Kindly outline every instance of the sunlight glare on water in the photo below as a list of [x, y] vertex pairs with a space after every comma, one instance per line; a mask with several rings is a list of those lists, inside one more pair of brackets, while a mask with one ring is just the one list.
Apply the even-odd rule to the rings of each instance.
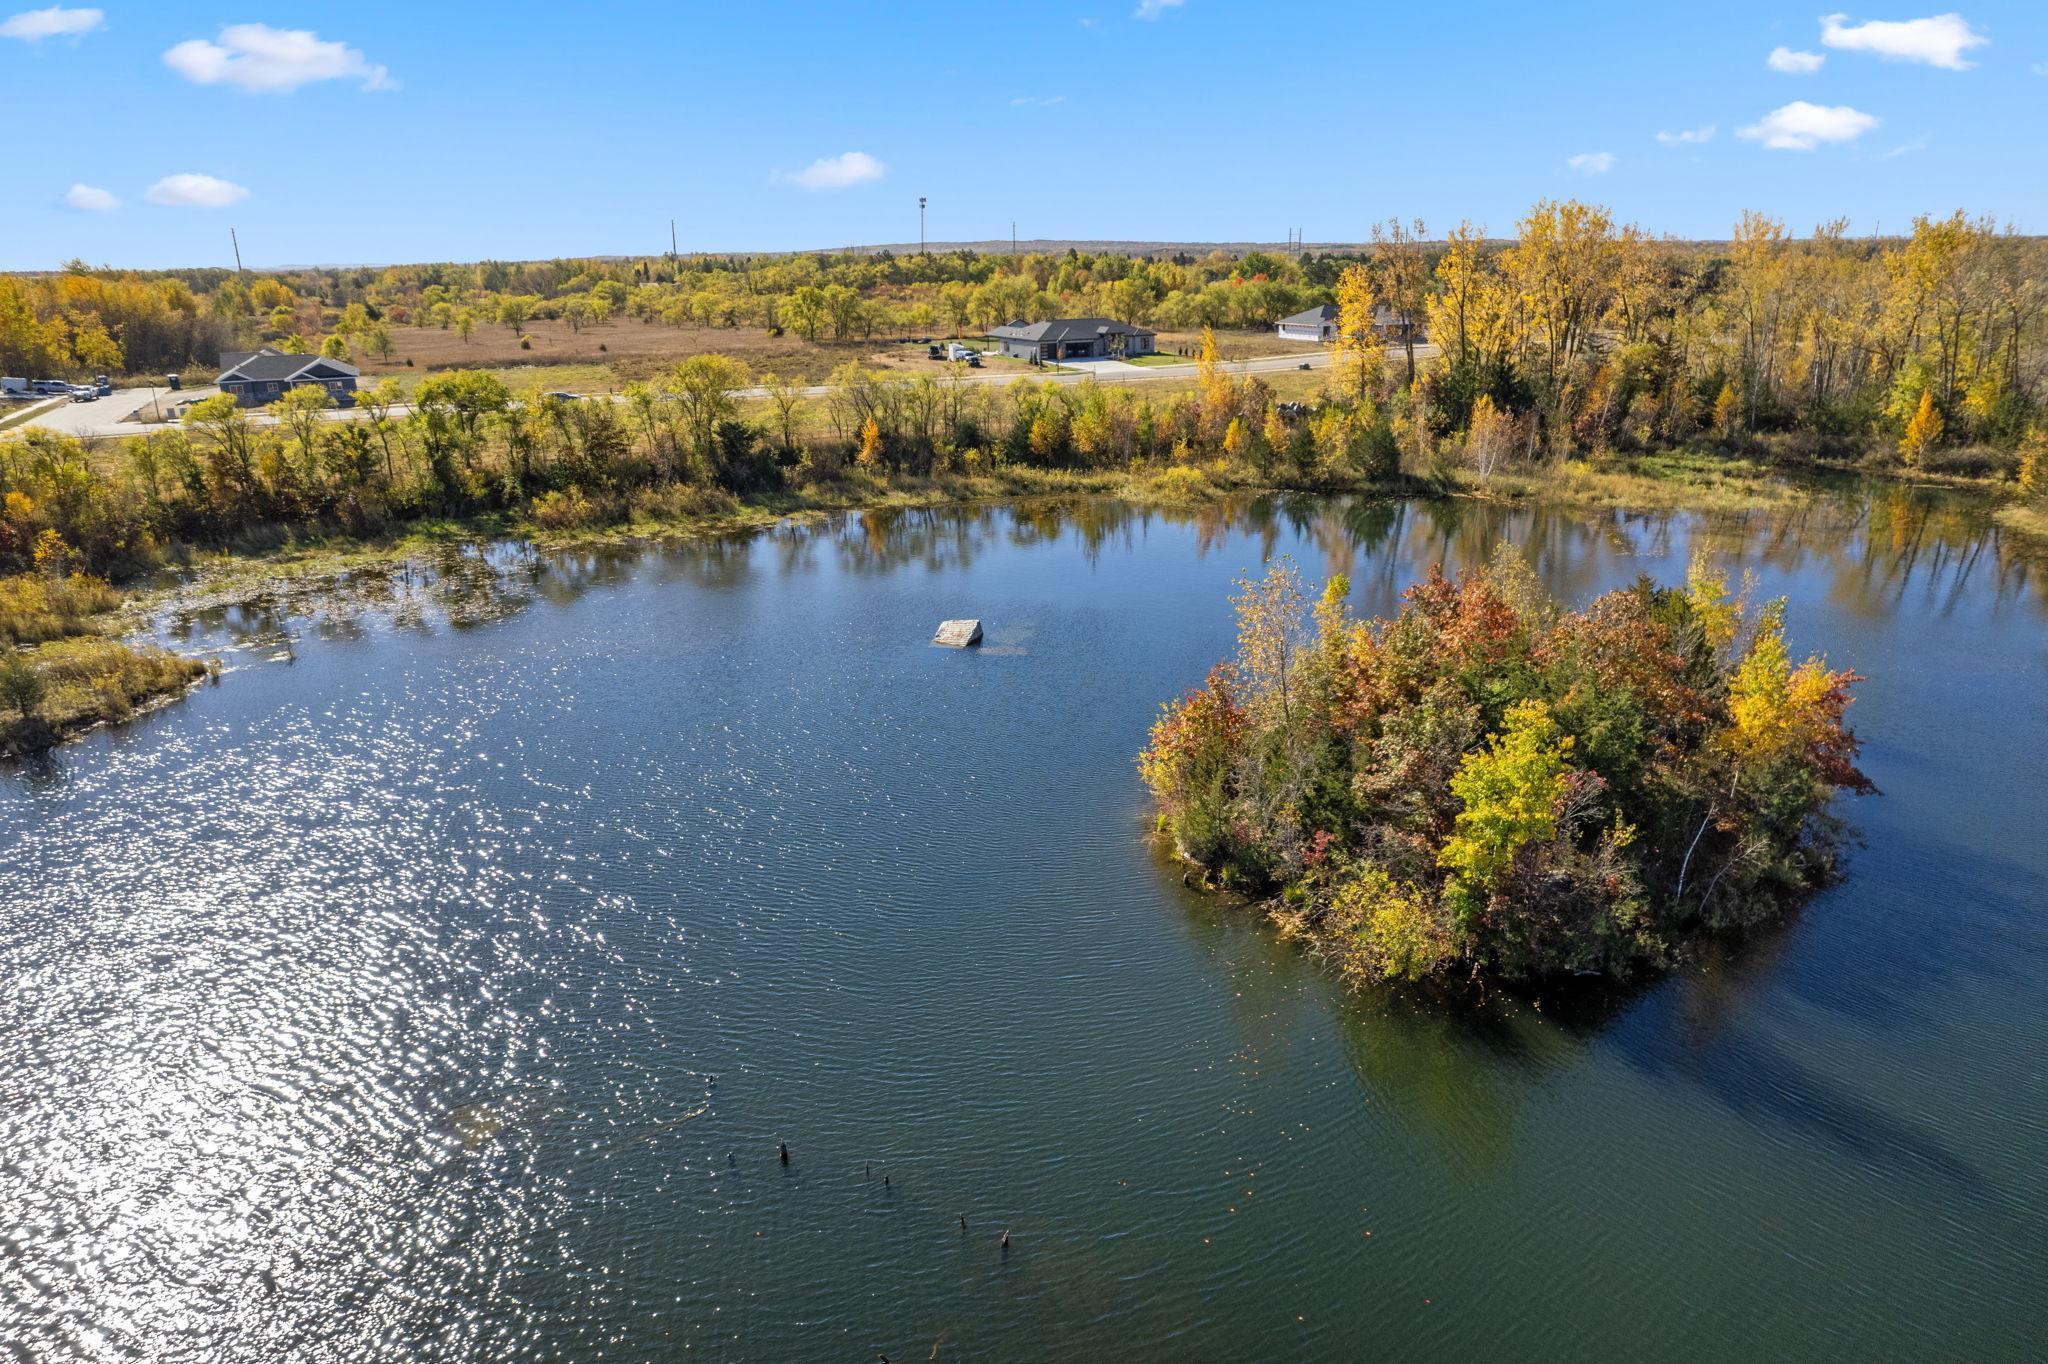
[[[1279, 1358], [1428, 1354], [1556, 1359], [1809, 1357], [2024, 1358], [2042, 1339], [2048, 1021], [2036, 964], [2048, 949], [2040, 688], [2048, 673], [2045, 579], [1970, 502], [1886, 491], [1746, 520], [1283, 498], [1168, 514], [1094, 501], [856, 516], [739, 539], [545, 555], [510, 545], [168, 622], [172, 642], [228, 660], [218, 687], [0, 778], [0, 1358], [120, 1360]], [[1351, 997], [1248, 913], [1189, 892], [1151, 844], [1132, 759], [1158, 706], [1230, 649], [1229, 580], [1282, 553], [1313, 575], [1350, 572], [1357, 610], [1385, 614], [1430, 566], [1475, 564], [1506, 539], [1573, 603], [1646, 573], [1674, 580], [1697, 545], [1790, 599], [1792, 644], [1868, 674], [1853, 713], [1880, 796], [1848, 808], [1867, 838], [1844, 880], [1763, 941], [1624, 996], [1572, 1007], [1522, 996], [1453, 1010], [1399, 992]], [[930, 649], [939, 619], [982, 617], [983, 649]]]

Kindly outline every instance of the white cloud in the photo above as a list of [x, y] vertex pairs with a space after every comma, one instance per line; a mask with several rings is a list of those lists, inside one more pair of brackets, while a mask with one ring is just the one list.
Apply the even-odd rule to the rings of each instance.
[[1836, 14], [1823, 17], [1821, 39], [1824, 45], [1842, 50], [1872, 53], [1886, 60], [1919, 62], [1953, 70], [1968, 69], [1975, 64], [1964, 59], [1963, 52], [1988, 43], [1988, 39], [1974, 31], [1959, 13], [1949, 13], [1931, 17], [1902, 21], [1871, 21], [1860, 24], [1848, 24], [1846, 15]]
[[52, 7], [18, 13], [0, 24], [0, 36], [35, 43], [54, 37], [78, 37], [102, 27], [104, 19], [103, 11], [96, 8], [72, 8]]
[[887, 170], [884, 164], [864, 151], [849, 151], [838, 156], [818, 159], [802, 170], [791, 173], [777, 172], [772, 178], [813, 190], [844, 188], [882, 178]]
[[157, 205], [215, 208], [225, 207], [247, 196], [249, 191], [242, 186], [204, 174], [181, 173], [164, 177], [149, 187], [145, 194], [146, 200]]
[[1134, 12], [1134, 17], [1140, 20], [1151, 21], [1156, 20], [1169, 10], [1181, 7], [1186, 0], [1141, 0]]
[[75, 182], [64, 196], [64, 202], [73, 209], [85, 212], [108, 212], [119, 208], [119, 199], [108, 190]]
[[1822, 106], [1803, 101], [1795, 101], [1768, 113], [1754, 125], [1738, 129], [1737, 135], [1746, 139], [1760, 141], [1769, 149], [1810, 151], [1823, 142], [1848, 142], [1879, 126], [1880, 118], [1846, 106]]
[[1604, 151], [1577, 154], [1568, 158], [1567, 163], [1571, 168], [1585, 174], [1602, 174], [1611, 170], [1615, 164], [1617, 159], [1614, 153]]
[[1882, 153], [1877, 159], [1888, 160], [1926, 150], [1930, 143], [1930, 137], [1923, 135]]
[[2033, 64], [2032, 71], [2036, 76], [2048, 77], [2048, 62], [2038, 62]]
[[396, 88], [385, 67], [369, 63], [361, 52], [337, 41], [322, 41], [310, 30], [281, 30], [258, 23], [223, 27], [218, 43], [196, 38], [177, 44], [163, 54], [164, 63], [186, 79], [202, 85], [229, 84], [245, 90], [268, 93], [287, 93], [305, 84], [327, 80], [361, 80], [364, 90], [384, 90]]
[[1824, 54], [1778, 46], [1767, 55], [1766, 64], [1771, 70], [1791, 74], [1805, 74], [1820, 70], [1826, 59]]
[[1682, 145], [1703, 144], [1711, 140], [1717, 132], [1717, 125], [1709, 124], [1696, 129], [1683, 129], [1676, 132], [1660, 131], [1655, 135], [1658, 142], [1667, 145]]
[[1065, 103], [1065, 94], [1046, 97], [1023, 96], [1013, 97], [1009, 103], [1014, 107], [1050, 107]]
[[1093, 29], [1099, 27], [1100, 19], [1093, 17], [1083, 17], [1078, 20], [1079, 26], [1089, 29]]

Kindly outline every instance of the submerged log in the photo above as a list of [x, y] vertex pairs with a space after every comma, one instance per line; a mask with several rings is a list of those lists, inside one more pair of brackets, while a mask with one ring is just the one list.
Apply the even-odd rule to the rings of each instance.
[[979, 619], [956, 619], [942, 622], [933, 638], [934, 645], [956, 648], [966, 648], [980, 643], [983, 636]]

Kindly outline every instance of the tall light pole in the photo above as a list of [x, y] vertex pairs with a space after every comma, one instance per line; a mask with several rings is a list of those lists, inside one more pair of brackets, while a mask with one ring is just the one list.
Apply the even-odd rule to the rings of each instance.
[[920, 229], [920, 255], [926, 254], [926, 240], [925, 217], [927, 198], [919, 195]]

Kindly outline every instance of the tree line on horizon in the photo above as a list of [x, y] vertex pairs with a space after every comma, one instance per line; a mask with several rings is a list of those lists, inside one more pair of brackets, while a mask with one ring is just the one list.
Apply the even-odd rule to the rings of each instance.
[[[764, 497], [851, 480], [986, 474], [1003, 468], [1180, 471], [1185, 479], [1324, 488], [1382, 485], [1399, 476], [1479, 479], [1572, 456], [1652, 452], [1698, 442], [1801, 459], [1839, 457], [2013, 479], [2027, 496], [2048, 491], [2041, 416], [2044, 243], [1959, 214], [1916, 220], [1911, 236], [1883, 244], [1851, 240], [1838, 222], [1803, 240], [1754, 213], [1712, 254], [1651, 238], [1594, 204], [1539, 203], [1504, 246], [1467, 224], [1432, 242], [1422, 223], [1385, 223], [1357, 258], [1249, 256], [1189, 263], [1114, 257], [857, 257], [390, 268], [328, 278], [316, 302], [281, 279], [142, 279], [71, 270], [25, 286], [90, 302], [156, 291], [225, 326], [236, 314], [217, 300], [240, 290], [279, 327], [316, 312], [338, 327], [318, 342], [348, 350], [362, 326], [422, 325], [449, 299], [517, 298], [552, 281], [551, 307], [587, 298], [615, 321], [648, 300], [686, 298], [703, 281], [791, 302], [809, 288], [875, 300], [988, 296], [993, 315], [1122, 305], [1140, 321], [1208, 296], [1266, 296], [1265, 315], [1319, 297], [1338, 309], [1337, 355], [1319, 404], [1283, 406], [1264, 379], [1225, 374], [1211, 335], [1190, 389], [972, 383], [956, 369], [906, 379], [843, 363], [824, 399], [716, 353], [694, 355], [610, 402], [571, 402], [486, 371], [435, 371], [408, 393], [387, 378], [360, 394], [358, 420], [325, 421], [326, 393], [301, 388], [271, 407], [272, 425], [218, 397], [194, 405], [183, 424], [95, 449], [43, 433], [0, 438], [0, 573], [57, 563], [118, 575], [146, 566], [176, 542], [221, 543], [302, 524], [367, 534], [416, 517], [509, 513], [550, 529], [704, 508], [705, 498]], [[95, 313], [54, 324], [117, 341], [136, 332]], [[1420, 323], [1390, 349], [1373, 331], [1384, 313]], [[834, 271], [858, 271], [867, 282], [800, 283]]]

